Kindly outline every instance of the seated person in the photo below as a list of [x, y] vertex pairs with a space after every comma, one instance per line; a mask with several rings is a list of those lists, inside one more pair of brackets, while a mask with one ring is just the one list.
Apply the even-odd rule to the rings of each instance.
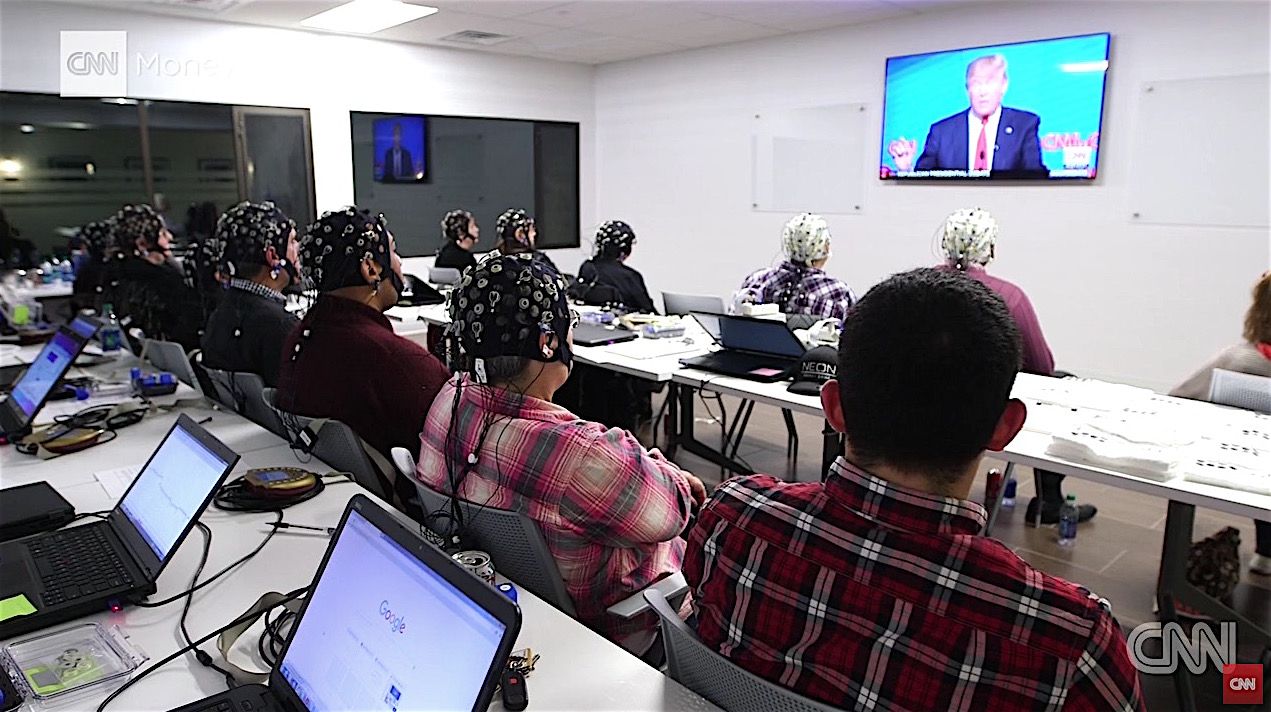
[[571, 288], [571, 295], [588, 305], [617, 307], [623, 310], [644, 313], [656, 313], [656, 309], [648, 292], [641, 274], [624, 263], [631, 255], [636, 239], [635, 233], [627, 223], [613, 219], [598, 227], [594, 242], [594, 257], [581, 265], [577, 282]]
[[286, 310], [285, 288], [299, 279], [299, 251], [294, 223], [271, 202], [259, 203], [243, 202], [229, 209], [217, 222], [212, 242], [215, 246], [217, 272], [226, 283], [225, 293], [210, 316], [201, 340], [204, 366], [214, 369], [259, 374], [266, 386], [277, 387], [284, 345], [298, 319]]
[[456, 269], [461, 272], [475, 265], [477, 260], [472, 251], [479, 239], [479, 227], [473, 215], [465, 210], [452, 210], [445, 215], [441, 224], [442, 232], [442, 246], [438, 253], [434, 263], [434, 267]]
[[580, 620], [638, 655], [648, 650], [655, 639], [656, 617], [648, 614], [627, 622], [606, 614], [606, 608], [679, 569], [685, 543], [679, 536], [689, 521], [691, 508], [706, 497], [701, 481], [663, 458], [657, 451], [646, 451], [630, 433], [585, 421], [551, 401], [568, 376], [572, 362], [573, 315], [566, 299], [564, 282], [556, 272], [525, 255], [487, 257], [450, 294], [447, 336], [456, 374], [437, 397], [422, 429], [416, 478], [436, 490], [485, 505], [522, 511], [538, 524], [557, 563]]
[[[1031, 374], [1051, 376], [1055, 369], [1054, 359], [1032, 304], [1022, 289], [1013, 283], [987, 273], [985, 267], [994, 259], [996, 239], [999, 233], [999, 225], [991, 214], [979, 208], [958, 210], [947, 217], [942, 232], [941, 247], [947, 259], [942, 269], [958, 271], [990, 288], [1004, 300], [1021, 335], [1023, 351], [1022, 370]], [[1065, 476], [1046, 471], [1038, 471], [1042, 497], [1031, 498], [1026, 513], [1026, 523], [1036, 521], [1039, 506], [1041, 524], [1056, 524], [1059, 520], [1060, 510], [1066, 499], [1061, 487]], [[1078, 505], [1078, 521], [1084, 522], [1096, 515], [1097, 509], [1094, 505], [1082, 503]]]
[[1038, 571], [1002, 543], [982, 535], [987, 511], [968, 497], [985, 450], [1002, 450], [1022, 428], [1027, 413], [1023, 403], [1010, 397], [1020, 358], [1019, 334], [1003, 301], [981, 284], [951, 271], [921, 269], [895, 275], [870, 290], [848, 315], [839, 345], [837, 379], [825, 383], [820, 394], [828, 423], [846, 436], [846, 447], [822, 483], [789, 483], [761, 474], [723, 483], [699, 513], [685, 554], [684, 573], [691, 586], [700, 639], [740, 667], [818, 701], [847, 709], [962, 710], [1142, 710], [1138, 675], [1120, 629], [1105, 602], [1080, 586]]
[[536, 249], [537, 228], [534, 219], [521, 209], [510, 208], [498, 217], [496, 223], [496, 232], [498, 239], [495, 247], [502, 255], [532, 254], [535, 261], [550, 267], [554, 271], [558, 271], [555, 265], [545, 253]]
[[824, 269], [831, 255], [831, 237], [827, 221], [819, 215], [804, 213], [791, 219], [784, 228], [782, 246], [785, 258], [778, 266], [754, 272], [744, 280], [737, 295], [737, 301], [764, 304], [777, 304], [784, 314], [801, 314], [822, 318], [844, 319], [856, 298], [844, 282], [827, 274]]
[[[300, 268], [309, 275], [320, 296], [286, 340], [276, 400], [281, 410], [311, 417], [331, 417], [346, 424], [389, 462], [391, 448], [401, 446], [416, 454], [425, 415], [449, 373], [442, 363], [422, 346], [396, 334], [384, 312], [395, 304], [404, 288], [400, 260], [395, 250], [395, 241], [382, 215], [373, 216], [367, 211], [352, 207], [325, 213], [307, 229], [300, 243]], [[401, 505], [416, 495], [407, 478], [395, 478], [393, 472], [382, 472], [392, 483]]]
[[[1245, 316], [1243, 335], [1243, 341], [1228, 347], [1218, 354], [1185, 381], [1170, 392], [1172, 396], [1202, 400], [1208, 400], [1213, 369], [1221, 369], [1271, 378], [1271, 272], [1266, 272], [1254, 286], [1252, 303]], [[1271, 576], [1271, 521], [1255, 521], [1256, 537], [1256, 552], [1250, 565], [1250, 572]]]
[[172, 235], [156, 210], [147, 204], [124, 205], [114, 218], [116, 238], [123, 256], [118, 268], [117, 303], [113, 304], [121, 319], [128, 321], [128, 327], [140, 327], [148, 338], [175, 341], [190, 351], [198, 346], [200, 330], [204, 322], [197, 294], [186, 281], [183, 269], [171, 254]]
[[84, 309], [92, 309], [100, 313], [104, 304], [102, 297], [107, 284], [108, 265], [115, 253], [113, 227], [110, 220], [90, 222], [82, 226], [77, 235], [83, 246], [84, 255], [76, 271], [73, 286], [72, 306], [77, 311]]

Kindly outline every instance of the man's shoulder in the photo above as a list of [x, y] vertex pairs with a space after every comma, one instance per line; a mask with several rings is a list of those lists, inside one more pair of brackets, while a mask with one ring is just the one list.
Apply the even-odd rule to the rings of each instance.
[[731, 479], [721, 484], [707, 502], [703, 511], [711, 511], [725, 519], [735, 520], [750, 510], [762, 511], [793, 507], [803, 508], [825, 494], [821, 483], [796, 483], [786, 482], [768, 475], [752, 475]]
[[953, 130], [960, 121], [965, 122], [967, 110], [962, 110], [937, 121], [931, 127], [933, 131], [948, 130]]
[[1002, 119], [1007, 120], [1028, 123], [1040, 123], [1040, 117], [1038, 114], [1024, 110], [1017, 109], [1006, 107], [1002, 107]]

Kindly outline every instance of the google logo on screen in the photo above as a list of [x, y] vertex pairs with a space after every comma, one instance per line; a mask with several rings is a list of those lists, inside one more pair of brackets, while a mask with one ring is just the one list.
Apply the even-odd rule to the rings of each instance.
[[379, 612], [382, 617], [389, 623], [391, 630], [395, 633], [404, 634], [406, 627], [405, 617], [394, 612], [387, 600], [383, 600], [380, 605]]

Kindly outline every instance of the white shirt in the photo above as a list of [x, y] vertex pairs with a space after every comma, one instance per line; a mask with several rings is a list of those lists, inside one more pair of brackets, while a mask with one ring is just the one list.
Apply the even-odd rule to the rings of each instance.
[[986, 138], [986, 165], [990, 171], [993, 166], [993, 162], [996, 145], [996, 138], [1002, 110], [1000, 106], [989, 116], [987, 126], [983, 125], [981, 118], [975, 113], [973, 109], [968, 112], [968, 157], [967, 170], [974, 170], [977, 156], [977, 148], [982, 125], [984, 127]]
[[393, 174], [396, 178], [402, 176], [401, 165], [401, 148], [394, 148], [393, 152], [394, 163]]

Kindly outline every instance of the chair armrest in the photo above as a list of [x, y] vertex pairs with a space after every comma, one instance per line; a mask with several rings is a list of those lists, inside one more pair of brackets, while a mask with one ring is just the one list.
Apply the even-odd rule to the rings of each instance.
[[642, 590], [619, 602], [614, 604], [606, 609], [608, 614], [617, 616], [625, 620], [633, 618], [652, 609], [643, 596], [644, 591], [653, 590], [659, 591], [669, 601], [674, 601], [678, 604], [689, 590], [688, 584], [683, 574], [679, 571], [654, 583]]

